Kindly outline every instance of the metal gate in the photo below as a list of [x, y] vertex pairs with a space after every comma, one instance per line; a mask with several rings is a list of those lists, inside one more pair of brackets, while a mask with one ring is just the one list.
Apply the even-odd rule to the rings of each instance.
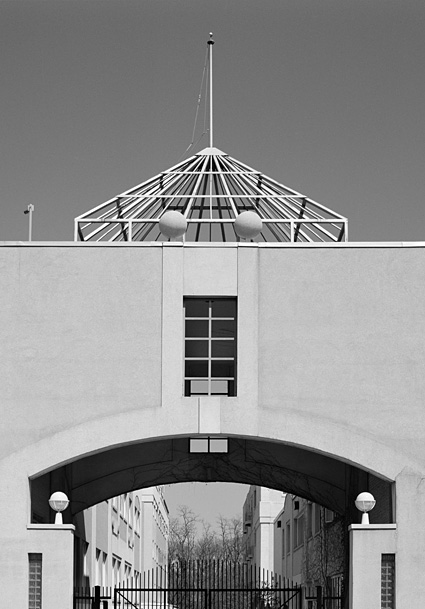
[[113, 609], [302, 609], [302, 599], [301, 588], [283, 581], [280, 576], [254, 567], [245, 563], [236, 563], [224, 561], [192, 561], [185, 563], [171, 564], [167, 574], [151, 572], [145, 575], [142, 587], [124, 585], [114, 589]]
[[206, 589], [202, 588], [181, 590], [175, 589], [120, 588], [115, 588], [113, 605], [114, 609], [249, 609], [301, 609], [301, 587], [285, 588], [274, 587], [272, 590], [262, 587], [248, 589], [228, 588]]
[[169, 570], [153, 570], [144, 574], [143, 579], [139, 576], [137, 580], [131, 579], [113, 589], [95, 587], [91, 589], [76, 589], [74, 593], [74, 609], [342, 609], [341, 591], [337, 590], [335, 595], [328, 595], [322, 587], [302, 588], [284, 580], [278, 575], [258, 569], [244, 563], [233, 563], [222, 561], [191, 561], [190, 563], [170, 565]]

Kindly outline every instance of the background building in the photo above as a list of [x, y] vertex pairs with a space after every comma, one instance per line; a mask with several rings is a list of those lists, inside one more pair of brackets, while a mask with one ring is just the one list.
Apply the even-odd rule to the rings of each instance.
[[76, 526], [74, 558], [75, 562], [75, 587], [91, 587], [95, 585], [110, 587], [126, 584], [141, 586], [144, 574], [156, 568], [165, 573], [167, 569], [168, 555], [169, 520], [168, 511], [162, 487], [157, 486], [123, 494], [107, 500], [77, 514], [74, 520]]
[[[340, 595], [343, 580], [347, 575], [348, 535], [342, 518], [332, 511], [312, 502], [294, 495], [287, 495], [284, 506], [275, 519], [274, 528], [274, 569], [284, 580], [300, 585], [307, 590], [320, 586], [329, 594]], [[332, 609], [341, 606], [328, 604]]]
[[259, 486], [251, 486], [247, 495], [243, 508], [243, 526], [246, 542], [247, 560], [261, 570], [274, 571], [274, 523], [276, 515], [279, 513], [285, 500], [285, 493], [275, 490]]

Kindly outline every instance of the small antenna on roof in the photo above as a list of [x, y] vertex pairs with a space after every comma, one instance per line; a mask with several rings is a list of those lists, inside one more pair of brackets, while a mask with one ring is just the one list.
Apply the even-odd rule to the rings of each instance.
[[24, 214], [29, 214], [29, 232], [28, 241], [31, 242], [32, 240], [32, 215], [34, 211], [34, 206], [33, 204], [29, 204], [27, 208], [28, 209], [24, 211]]
[[209, 76], [210, 84], [209, 88], [210, 106], [210, 129], [209, 127], [210, 135], [210, 147], [213, 147], [213, 85], [212, 62], [212, 46], [214, 43], [213, 37], [213, 33], [210, 33], [210, 37], [207, 42], [209, 51]]

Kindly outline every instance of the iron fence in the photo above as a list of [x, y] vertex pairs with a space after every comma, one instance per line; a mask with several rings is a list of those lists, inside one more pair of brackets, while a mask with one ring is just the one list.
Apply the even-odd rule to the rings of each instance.
[[133, 579], [122, 583], [114, 589], [98, 587], [75, 589], [73, 609], [342, 609], [342, 599], [338, 589], [336, 594], [328, 595], [321, 586], [302, 588], [274, 573], [263, 570], [246, 563], [235, 563], [224, 561], [190, 561], [171, 564], [167, 572], [160, 568], [148, 572], [134, 584]]

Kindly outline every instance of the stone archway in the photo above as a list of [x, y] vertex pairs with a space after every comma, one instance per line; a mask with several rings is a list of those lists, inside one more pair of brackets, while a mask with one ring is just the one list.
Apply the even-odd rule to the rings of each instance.
[[[326, 507], [342, 516], [345, 532], [349, 524], [358, 521], [358, 515], [354, 507], [354, 499], [361, 490], [370, 490], [377, 499], [379, 508], [374, 515], [373, 523], [392, 523], [393, 517], [391, 482], [360, 467], [346, 462], [333, 456], [322, 454], [314, 450], [270, 439], [232, 436], [228, 437], [228, 453], [191, 453], [189, 449], [190, 436], [153, 439], [107, 448], [94, 454], [85, 455], [31, 479], [32, 513], [47, 520], [53, 517], [47, 505], [50, 492], [58, 489], [65, 490], [71, 501], [65, 517], [70, 522], [83, 510], [112, 497], [130, 491], [157, 485], [191, 481], [214, 482], [236, 482], [264, 486], [288, 492], [303, 497]], [[348, 536], [344, 536], [344, 543], [348, 561]]]
[[380, 506], [376, 513], [376, 523], [392, 522], [391, 482], [360, 467], [310, 449], [267, 439], [240, 437], [229, 437], [227, 454], [199, 454], [189, 452], [189, 437], [171, 437], [131, 443], [122, 446], [110, 447], [91, 455], [82, 456], [39, 476], [34, 476], [31, 481], [32, 511], [49, 521], [48, 496], [55, 489], [65, 490], [70, 498], [69, 516], [74, 515], [82, 510], [111, 497], [132, 490], [156, 485], [190, 481], [217, 482], [238, 482], [275, 488], [301, 496], [320, 504], [340, 514], [353, 514], [353, 502], [359, 491], [371, 489]]

